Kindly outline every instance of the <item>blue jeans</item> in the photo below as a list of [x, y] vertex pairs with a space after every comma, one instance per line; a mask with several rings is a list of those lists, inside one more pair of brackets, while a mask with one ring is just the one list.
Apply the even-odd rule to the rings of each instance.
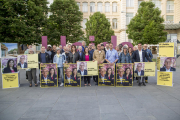
[[62, 81], [61, 83], [64, 83], [64, 76], [63, 71], [63, 67], [58, 67], [58, 77], [59, 79], [61, 75]]

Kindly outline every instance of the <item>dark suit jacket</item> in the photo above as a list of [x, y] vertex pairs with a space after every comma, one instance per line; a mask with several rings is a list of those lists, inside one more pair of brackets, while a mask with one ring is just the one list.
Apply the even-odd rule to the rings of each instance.
[[[65, 87], [66, 85], [77, 86], [77, 84], [73, 83], [68, 84], [70, 83], [65, 83]], [[72, 74], [70, 77], [71, 80], [73, 80]], [[65, 79], [67, 80], [67, 75], [65, 75]]]
[[[166, 71], [166, 69], [167, 68], [164, 67], [160, 68], [160, 71]], [[170, 70], [171, 71], [176, 71], [176, 68], [171, 67]]]
[[[45, 54], [46, 58], [46, 63], [50, 63], [50, 59], [49, 54], [45, 52], [46, 56]], [[41, 51], [38, 55], [38, 59], [40, 63], [42, 62], [41, 55]]]
[[[139, 51], [137, 50], [135, 51], [134, 51], [132, 59], [133, 59], [133, 62], [140, 62], [140, 60]], [[152, 61], [144, 50], [142, 48], [142, 54], [143, 62], [145, 62], [145, 57], [148, 61], [152, 62]]]
[[[70, 52], [67, 58], [67, 62], [69, 63], [73, 63], [73, 54]], [[80, 56], [78, 52], [76, 52], [75, 55], [75, 63], [80, 60]]]
[[[104, 80], [104, 83], [103, 82], [99, 82], [99, 84], [104, 84], [104, 85], [111, 85], [112, 82], [111, 80], [108, 80], [108, 78], [106, 74], [104, 77], [105, 80]], [[101, 79], [101, 74], [99, 74], [99, 79]], [[108, 81], [111, 81], [111, 82], [108, 82]], [[113, 84], [114, 84], [114, 81], [113, 81]], [[111, 79], [111, 78], [110, 78]]]
[[[11, 68], [6, 68], [8, 67], [4, 68], [3, 73], [12, 73], [10, 69]], [[14, 71], [17, 72], [17, 68], [15, 67], [14, 66]]]
[[[77, 83], [74, 83], [73, 86], [77, 86], [77, 85], [80, 85], [80, 77], [79, 77], [76, 75], [76, 77], [72, 76], [73, 81], [76, 81]], [[75, 78], [77, 78], [75, 79]], [[78, 78], [79, 78], [79, 79]]]
[[[53, 78], [49, 75], [50, 80], [53, 81], [54, 81], [54, 85], [57, 85], [57, 78], [58, 80], [57, 75], [53, 75]], [[56, 79], [55, 80], [55, 78], [56, 78]]]
[[[87, 70], [84, 69], [84, 75], [87, 75]], [[80, 69], [79, 68], [78, 73], [82, 74], [81, 73]]]
[[[127, 79], [126, 75], [124, 75], [125, 81], [130, 81], [129, 82], [125, 82], [124, 85], [125, 86], [129, 86], [130, 83], [132, 86], [132, 75], [130, 73]], [[131, 79], [130, 80], [130, 78], [131, 78]]]
[[[41, 85], [44, 86], [45, 85], [50, 86], [54, 86], [55, 84], [54, 83], [50, 83], [46, 82], [48, 83], [43, 83], [41, 82]], [[41, 75], [41, 81], [45, 81], [44, 80], [44, 76], [42, 75]], [[51, 81], [52, 81], [50, 76], [47, 76], [47, 79]], [[54, 81], [53, 80], [53, 82], [54, 82]]]
[[106, 75], [106, 79], [109, 81], [111, 81], [111, 84], [114, 84], [114, 78], [113, 80], [114, 76], [115, 75], [110, 75], [110, 79], [108, 76], [109, 75]]
[[[124, 76], [123, 74], [123, 78], [124, 80], [121, 82], [123, 83], [119, 82], [118, 81], [117, 85], [121, 85], [122, 83], [122, 86], [125, 86], [125, 82], [122, 82], [125, 81], [125, 74]], [[119, 74], [117, 74], [117, 79], [121, 80], [120, 79]]]
[[[24, 68], [27, 68], [27, 64], [28, 63], [24, 62]], [[17, 65], [21, 67], [21, 63], [17, 63], [19, 64]]]
[[[85, 55], [84, 52], [81, 56], [80, 61], [85, 61]], [[89, 61], [92, 61], [93, 59], [92, 54], [88, 53], [89, 55]]]
[[[144, 72], [145, 71], [141, 70], [141, 76], [144, 76]], [[136, 72], [138, 76], [138, 71], [136, 70], [135, 69], [135, 74]]]

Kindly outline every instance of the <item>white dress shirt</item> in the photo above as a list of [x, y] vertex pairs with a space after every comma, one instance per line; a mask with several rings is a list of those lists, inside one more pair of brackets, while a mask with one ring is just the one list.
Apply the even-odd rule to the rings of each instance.
[[85, 70], [81, 71], [81, 75], [84, 75], [84, 71]]
[[143, 62], [142, 51], [143, 50], [139, 51], [138, 49], [140, 60], [140, 62]]
[[103, 81], [104, 84], [104, 77], [101, 76], [101, 80]]
[[43, 75], [44, 79], [44, 80], [46, 83], [47, 85], [47, 76], [46, 79]]
[[70, 85], [70, 78], [67, 77], [67, 79]]
[[166, 68], [166, 72], [170, 72], [170, 69], [172, 68], [167, 69], [166, 67], [165, 70]]
[[21, 64], [21, 68], [24, 68], [24, 64]]
[[138, 70], [138, 76], [141, 76], [141, 71], [139, 72]]
[[122, 80], [124, 78], [119, 76], [121, 83], [122, 85]]

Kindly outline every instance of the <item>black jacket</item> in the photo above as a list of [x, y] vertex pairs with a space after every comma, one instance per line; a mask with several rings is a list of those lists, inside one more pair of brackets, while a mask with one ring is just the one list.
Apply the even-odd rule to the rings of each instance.
[[[135, 51], [134, 51], [132, 59], [133, 59], [133, 62], [140, 62], [140, 60], [139, 51], [137, 50]], [[145, 62], [145, 57], [148, 61], [152, 62], [152, 61], [144, 50], [142, 48], [142, 54], [143, 62]]]
[[51, 57], [50, 58], [52, 59], [49, 61], [53, 63], [53, 59], [55, 54], [57, 53], [52, 50], [51, 53], [52, 51]]
[[[167, 68], [164, 67], [160, 68], [160, 71], [166, 71], [166, 69]], [[170, 71], [176, 71], [176, 69], [172, 67], [171, 66]]]
[[[46, 56], [45, 54], [46, 58], [46, 63], [50, 63], [50, 59], [49, 54], [45, 52]], [[38, 55], [38, 59], [41, 64], [42, 62], [41, 55], [41, 51]]]
[[[24, 68], [27, 68], [27, 64], [28, 63], [24, 62]], [[21, 67], [21, 63], [17, 63], [19, 64], [17, 65]]]
[[[69, 63], [73, 63], [73, 54], [70, 52], [67, 58], [67, 62]], [[75, 55], [75, 63], [80, 60], [80, 56], [78, 52], [76, 52]]]
[[[81, 56], [80, 61], [85, 61], [85, 55], [84, 52]], [[93, 60], [92, 55], [93, 54], [88, 53], [89, 57], [89, 61], [92, 61]]]
[[[8, 67], [4, 68], [3, 73], [12, 73], [10, 69], [11, 68], [6, 68]], [[17, 68], [15, 66], [14, 68], [14, 72], [17, 72]]]

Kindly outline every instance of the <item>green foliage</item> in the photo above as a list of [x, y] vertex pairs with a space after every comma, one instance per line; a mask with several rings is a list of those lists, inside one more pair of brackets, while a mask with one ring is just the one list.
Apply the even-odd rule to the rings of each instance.
[[10, 42], [24, 44], [41, 43], [42, 30], [41, 28], [45, 25], [47, 16], [46, 17], [47, 11], [47, 0], [1, 0], [0, 3], [0, 42], [7, 42], [12, 43]]
[[13, 54], [13, 51], [18, 51], [18, 49], [16, 48], [14, 49], [13, 49], [9, 51], [8, 50], [8, 54]]
[[86, 24], [86, 38], [85, 40], [88, 44], [89, 42], [89, 36], [95, 36], [95, 42], [94, 40], [95, 45], [96, 45], [102, 42], [110, 42], [111, 40], [111, 36], [114, 35], [114, 31], [111, 28], [110, 22], [108, 20], [105, 15], [99, 12], [97, 12], [95, 13], [89, 17], [89, 19]]
[[157, 44], [160, 42], [164, 42], [166, 39], [167, 32], [163, 31], [164, 29], [164, 25], [162, 24], [164, 21], [163, 17], [161, 17], [161, 10], [160, 12], [159, 8], [155, 8], [155, 4], [151, 2], [141, 2], [140, 7], [138, 10], [137, 14], [132, 18], [129, 25], [128, 24], [128, 28], [126, 31], [127, 35], [128, 33], [128, 38], [133, 40], [133, 43], [136, 44], [140, 43], [145, 44]]
[[45, 36], [48, 36], [48, 43], [52, 45], [55, 44], [59, 44], [60, 40], [60, 36], [66, 36], [66, 41], [69, 42], [73, 43], [79, 41], [83, 35], [84, 34], [81, 28], [81, 22], [83, 18], [83, 14], [80, 10], [79, 12], [79, 8], [75, 0], [55, 0], [51, 6], [49, 12], [51, 12], [51, 14], [48, 20], [47, 26], [45, 27], [44, 28], [45, 32], [44, 33]]

